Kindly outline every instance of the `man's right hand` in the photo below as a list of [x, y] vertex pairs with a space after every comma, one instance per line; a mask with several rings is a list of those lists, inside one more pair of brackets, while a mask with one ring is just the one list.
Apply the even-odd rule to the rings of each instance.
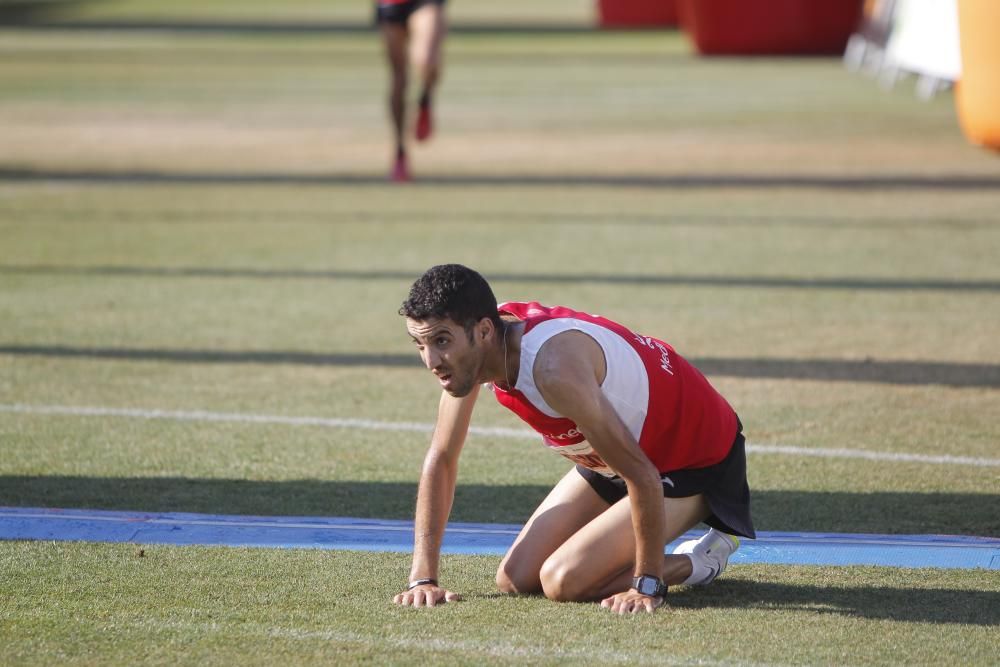
[[452, 602], [462, 600], [460, 595], [433, 584], [424, 584], [396, 595], [393, 599], [394, 603], [401, 606], [426, 607], [433, 607], [440, 603]]

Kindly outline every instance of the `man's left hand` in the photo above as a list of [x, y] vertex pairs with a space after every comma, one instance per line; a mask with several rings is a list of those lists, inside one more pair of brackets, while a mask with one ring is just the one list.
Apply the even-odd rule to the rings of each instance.
[[601, 606], [619, 614], [646, 612], [651, 613], [665, 605], [665, 597], [655, 596], [647, 596], [640, 593], [633, 588], [606, 598], [601, 602]]

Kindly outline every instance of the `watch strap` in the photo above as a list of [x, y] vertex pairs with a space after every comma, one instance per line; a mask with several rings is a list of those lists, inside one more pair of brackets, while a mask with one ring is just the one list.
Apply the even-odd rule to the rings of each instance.
[[420, 578], [422, 579], [413, 580], [409, 582], [407, 588], [407, 592], [419, 586], [424, 585], [431, 585], [438, 586], [438, 581], [434, 578]]

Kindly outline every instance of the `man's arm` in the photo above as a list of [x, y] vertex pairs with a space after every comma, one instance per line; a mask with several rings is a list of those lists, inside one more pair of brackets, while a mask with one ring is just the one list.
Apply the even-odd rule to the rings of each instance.
[[[624, 480], [628, 488], [636, 545], [635, 575], [649, 574], [661, 578], [666, 531], [662, 484], [658, 471], [642, 450], [601, 390], [600, 384], [606, 374], [606, 364], [601, 348], [592, 338], [581, 332], [566, 332], [555, 337], [543, 345], [536, 359], [534, 370], [535, 382], [545, 400], [553, 409], [575, 422], [597, 454]], [[660, 601], [640, 594], [631, 589], [609, 598], [614, 611], [628, 611], [642, 607], [651, 612]]]
[[394, 603], [405, 606], [433, 606], [440, 602], [460, 599], [458, 595], [438, 585], [440, 552], [443, 536], [452, 505], [456, 483], [459, 457], [466, 438], [475, 402], [480, 389], [477, 384], [469, 395], [458, 399], [442, 391], [435, 428], [423, 465], [418, 490], [414, 526], [414, 550], [409, 582], [429, 579], [436, 583], [421, 584], [395, 596]]

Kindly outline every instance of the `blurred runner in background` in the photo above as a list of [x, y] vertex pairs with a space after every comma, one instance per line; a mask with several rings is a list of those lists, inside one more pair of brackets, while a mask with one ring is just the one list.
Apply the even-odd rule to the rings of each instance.
[[394, 182], [408, 182], [411, 178], [405, 141], [406, 117], [406, 98], [410, 65], [415, 67], [420, 78], [420, 90], [417, 119], [414, 128], [415, 139], [425, 142], [433, 133], [433, 95], [440, 77], [442, 62], [442, 44], [447, 30], [444, 6], [445, 0], [376, 0], [376, 20], [382, 32], [391, 74], [389, 105], [393, 127], [396, 150], [391, 177]]

